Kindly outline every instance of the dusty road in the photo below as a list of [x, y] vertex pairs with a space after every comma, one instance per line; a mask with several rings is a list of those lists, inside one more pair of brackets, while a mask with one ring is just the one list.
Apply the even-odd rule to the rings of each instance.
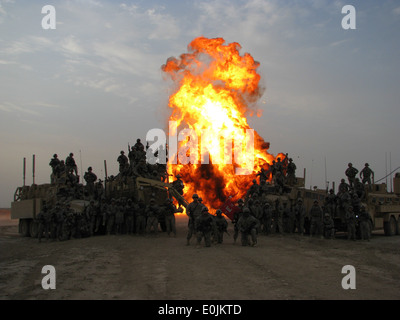
[[[243, 247], [239, 244], [234, 245], [231, 237], [225, 236], [224, 244], [196, 248], [194, 238], [191, 246], [186, 246], [186, 231], [187, 219], [183, 217], [177, 218], [178, 237], [168, 237], [166, 233], [146, 237], [123, 235], [97, 236], [60, 242], [46, 242], [38, 243], [37, 239], [20, 237], [17, 232], [17, 221], [10, 220], [9, 213], [3, 211], [0, 215], [0, 300], [49, 299], [92, 299], [195, 300], [206, 299], [210, 300], [321, 299], [400, 299], [400, 236], [387, 237], [375, 232], [371, 241], [349, 241], [342, 237], [334, 240], [328, 240], [290, 235], [259, 236], [258, 247]], [[41, 283], [44, 276], [41, 271], [44, 265], [53, 265], [56, 271], [56, 290], [43, 290]], [[342, 268], [345, 264], [354, 266], [356, 274], [356, 289], [343, 290], [342, 285]], [[231, 222], [228, 231], [233, 234]]]

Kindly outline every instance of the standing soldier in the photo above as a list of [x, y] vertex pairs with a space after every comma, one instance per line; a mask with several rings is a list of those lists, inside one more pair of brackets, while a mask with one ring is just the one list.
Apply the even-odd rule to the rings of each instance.
[[123, 203], [119, 198], [116, 203], [117, 207], [115, 218], [116, 234], [121, 234], [123, 233], [124, 219], [125, 208]]
[[96, 221], [96, 227], [94, 232], [96, 233], [99, 232], [99, 231], [101, 227], [103, 228], [102, 232], [103, 231], [106, 224], [106, 220], [108, 213], [108, 205], [105, 198], [102, 198], [99, 206], [99, 210], [97, 214]]
[[135, 220], [136, 206], [133, 202], [132, 199], [128, 198], [127, 203], [124, 209], [125, 211], [125, 222], [126, 230], [127, 234], [133, 234], [134, 232], [134, 224]]
[[292, 158], [289, 158], [289, 162], [287, 168], [287, 183], [289, 186], [293, 186], [296, 182], [296, 173], [295, 175], [296, 170], [296, 166], [294, 163]]
[[333, 216], [334, 218], [336, 211], [336, 205], [337, 197], [335, 194], [333, 189], [330, 189], [328, 194], [325, 198], [325, 202], [324, 204], [325, 208], [332, 218]]
[[208, 208], [204, 206], [200, 215], [195, 220], [195, 229], [197, 237], [197, 246], [201, 246], [200, 245], [202, 238], [204, 238], [205, 246], [210, 248], [211, 244], [211, 236], [213, 229], [214, 223], [213, 218], [209, 213]]
[[263, 212], [262, 221], [259, 221], [262, 223], [263, 227], [263, 232], [265, 235], [269, 235], [271, 233], [272, 217], [272, 209], [268, 201], [265, 201], [264, 204], [263, 208]]
[[95, 205], [95, 204], [94, 200], [91, 200], [89, 205], [86, 209], [86, 217], [89, 224], [90, 235], [93, 236], [95, 231], [97, 214], [98, 209]]
[[310, 230], [310, 237], [314, 235], [321, 236], [322, 238], [322, 227], [323, 213], [322, 209], [319, 205], [318, 201], [316, 200], [315, 200], [313, 205], [310, 210], [309, 214], [311, 219]]
[[156, 206], [156, 202], [154, 198], [152, 198], [151, 200], [150, 198], [150, 203], [146, 208], [147, 223], [146, 226], [146, 232], [148, 235], [151, 231], [152, 228], [156, 236], [158, 233], [158, 218], [160, 211], [160, 209], [157, 204]]
[[278, 199], [276, 199], [275, 203], [275, 207], [273, 211], [273, 220], [272, 231], [273, 233], [277, 232], [279, 233], [283, 233], [283, 224], [282, 220], [283, 216], [283, 207], [281, 201]]
[[54, 218], [54, 238], [60, 240], [62, 240], [62, 230], [64, 219], [64, 211], [61, 207], [60, 202], [57, 202], [54, 209], [53, 220]]
[[165, 214], [165, 218], [166, 228], [168, 236], [172, 233], [174, 234], [174, 237], [176, 237], [175, 212], [183, 212], [183, 208], [176, 208], [176, 207], [173, 203], [172, 199], [168, 198], [166, 199]]
[[86, 186], [89, 197], [92, 198], [94, 197], [94, 184], [97, 179], [97, 175], [92, 172], [92, 167], [88, 167], [88, 171], [84, 173], [84, 178], [86, 182]]
[[370, 186], [371, 184], [371, 178], [372, 176], [372, 181], [374, 181], [374, 172], [369, 168], [369, 164], [367, 163], [365, 163], [365, 167], [361, 170], [360, 175], [361, 181], [363, 184], [368, 183]]
[[136, 233], [137, 235], [141, 235], [145, 234], [146, 226], [146, 206], [143, 200], [139, 200], [136, 210], [135, 215], [136, 229]]
[[348, 185], [342, 177], [341, 182], [338, 187], [338, 196], [340, 197], [341, 194], [347, 192], [349, 192], [350, 188], [349, 183]]
[[223, 243], [223, 236], [226, 231], [227, 233], [227, 230], [228, 224], [226, 220], [222, 215], [222, 212], [219, 208], [216, 212], [216, 216], [214, 217], [216, 228], [216, 239], [219, 244]]
[[243, 199], [240, 199], [237, 201], [238, 205], [238, 211], [237, 209], [234, 213], [234, 216], [232, 222], [234, 225], [234, 234], [233, 239], [234, 237], [234, 243], [236, 243], [237, 238], [239, 234], [239, 230], [237, 224], [242, 215], [244, 207], [244, 203]]
[[107, 207], [106, 228], [106, 234], [109, 235], [114, 232], [115, 222], [116, 215], [118, 210], [118, 207], [116, 203], [115, 199], [111, 199], [111, 205]]
[[68, 202], [65, 206], [64, 215], [64, 219], [62, 227], [62, 239], [64, 240], [68, 240], [70, 239], [72, 234], [72, 230], [74, 226], [75, 219], [74, 218], [74, 212], [71, 208], [70, 204]]
[[285, 201], [283, 204], [284, 208], [283, 213], [283, 231], [287, 233], [292, 233], [294, 230], [294, 214], [292, 209], [290, 205]]
[[358, 171], [358, 169], [354, 168], [352, 165], [352, 163], [348, 163], [348, 168], [346, 169], [345, 174], [348, 178], [349, 183], [350, 187], [353, 187], [356, 175], [357, 175]]
[[303, 235], [304, 233], [304, 227], [305, 211], [305, 207], [304, 207], [302, 199], [298, 198], [297, 203], [294, 209], [295, 217], [295, 227], [300, 235]]
[[44, 233], [46, 240], [48, 240], [50, 236], [52, 219], [51, 210], [49, 210], [46, 204], [44, 204], [41, 211], [39, 213], [37, 217], [39, 225], [38, 226], [38, 240], [40, 243], [44, 231]]
[[365, 207], [363, 204], [360, 209], [359, 219], [360, 225], [361, 240], [366, 240], [370, 241], [371, 232], [370, 227], [371, 216], [370, 216], [369, 212], [367, 212]]
[[189, 218], [188, 224], [187, 245], [190, 245], [190, 240], [192, 236], [195, 231], [195, 222], [197, 218], [201, 215], [203, 206], [198, 200], [199, 200], [199, 196], [197, 194], [193, 194], [192, 199], [194, 200], [186, 207], [186, 212]]
[[182, 180], [181, 181], [181, 177], [179, 173], [177, 176], [176, 174], [176, 180], [172, 182], [172, 185], [177, 191], [180, 195], [183, 195], [184, 184]]
[[345, 214], [346, 222], [347, 226], [347, 230], [348, 234], [347, 235], [347, 239], [349, 240], [351, 239], [355, 241], [356, 239], [356, 217], [354, 213], [353, 208], [352, 206], [348, 206], [346, 211]]
[[73, 157], [74, 156], [73, 153], [70, 153], [68, 157], [66, 158], [65, 163], [66, 168], [66, 172], [69, 173], [72, 171], [74, 171], [76, 176], [78, 176], [77, 166]]
[[120, 151], [120, 155], [118, 156], [117, 161], [119, 164], [119, 172], [121, 175], [125, 175], [129, 166], [129, 161], [127, 157], [125, 156], [124, 151]]
[[250, 215], [250, 211], [246, 206], [243, 210], [243, 213], [241, 217], [238, 222], [238, 227], [241, 234], [241, 240], [242, 246], [248, 246], [249, 244], [249, 236], [251, 236], [252, 241], [251, 245], [256, 247], [257, 243], [257, 227], [259, 223], [257, 219], [254, 217]]
[[335, 230], [334, 227], [334, 222], [330, 214], [329, 213], [325, 213], [324, 215], [323, 224], [323, 234], [326, 239], [334, 239]]
[[56, 154], [54, 154], [52, 159], [51, 159], [49, 164], [51, 167], [52, 168], [51, 181], [52, 184], [56, 183], [58, 176], [58, 168], [60, 164], [60, 160], [58, 159], [58, 155]]

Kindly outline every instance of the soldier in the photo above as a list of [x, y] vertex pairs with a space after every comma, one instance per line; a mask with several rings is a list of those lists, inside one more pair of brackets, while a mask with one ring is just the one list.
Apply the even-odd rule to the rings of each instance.
[[179, 174], [177, 175], [176, 176], [176, 180], [172, 182], [172, 186], [176, 189], [179, 194], [183, 195], [184, 184], [182, 180], [181, 179], [181, 175]]
[[122, 234], [123, 232], [123, 228], [125, 220], [125, 219], [124, 215], [125, 211], [124, 205], [120, 199], [119, 199], [116, 201], [117, 209], [115, 217], [116, 234]]
[[239, 234], [239, 230], [237, 224], [243, 212], [244, 204], [244, 203], [243, 199], [240, 199], [237, 201], [238, 205], [237, 209], [234, 213], [234, 216], [232, 222], [234, 225], [234, 234], [233, 239], [234, 237], [234, 243], [236, 243], [237, 238]]
[[265, 201], [262, 210], [263, 208], [263, 213], [262, 220], [260, 221], [263, 226], [263, 232], [265, 235], [269, 235], [271, 233], [272, 217], [272, 209], [268, 201]]
[[322, 238], [322, 227], [323, 213], [322, 209], [319, 205], [318, 200], [315, 200], [313, 205], [310, 210], [309, 214], [311, 219], [310, 230], [310, 237], [314, 235], [321, 236]]
[[74, 156], [73, 153], [70, 153], [68, 157], [66, 158], [65, 163], [66, 168], [66, 172], [69, 173], [72, 171], [74, 171], [76, 176], [78, 176], [77, 166], [73, 157]]
[[287, 168], [287, 183], [289, 186], [293, 186], [296, 182], [296, 176], [295, 172], [296, 170], [296, 166], [294, 163], [292, 158], [289, 158], [289, 162]]
[[129, 166], [129, 161], [127, 157], [125, 155], [123, 149], [122, 151], [121, 149], [120, 154], [117, 159], [117, 161], [119, 164], [119, 172], [121, 175], [125, 175]]
[[213, 228], [214, 223], [213, 218], [209, 213], [208, 208], [204, 206], [202, 209], [200, 216], [198, 216], [195, 220], [195, 229], [197, 237], [197, 246], [200, 246], [201, 241], [204, 237], [205, 246], [210, 248], [211, 244], [211, 235]]
[[146, 206], [143, 200], [141, 199], [140, 199], [137, 206], [135, 214], [136, 226], [136, 234], [139, 235], [143, 235], [145, 234], [146, 226]]
[[365, 206], [362, 205], [360, 209], [359, 218], [359, 222], [361, 238], [362, 240], [366, 240], [370, 241], [371, 234], [370, 225], [371, 217], [369, 213], [368, 211], [367, 213]]
[[147, 223], [146, 226], [146, 232], [148, 235], [151, 231], [152, 228], [156, 236], [158, 233], [158, 217], [160, 213], [160, 209], [156, 203], [155, 199], [153, 197], [151, 200], [150, 198], [150, 203], [146, 208]]
[[275, 203], [275, 207], [273, 211], [273, 218], [272, 229], [272, 233], [278, 232], [279, 233], [283, 233], [283, 225], [282, 221], [283, 215], [283, 206], [280, 200], [278, 199], [276, 199]]
[[350, 188], [349, 183], [348, 185], [345, 181], [345, 179], [341, 179], [341, 182], [338, 187], [338, 196], [341, 196], [339, 195], [345, 192], [349, 192]]
[[260, 168], [262, 169], [255, 175], [258, 176], [259, 176], [259, 182], [261, 186], [262, 181], [266, 182], [268, 179], [268, 173], [264, 168]]
[[258, 194], [259, 192], [259, 185], [257, 183], [256, 179], [253, 179], [252, 182], [253, 183], [248, 190], [246, 196], [247, 199], [253, 197], [254, 194]]
[[238, 222], [238, 228], [241, 234], [241, 240], [242, 246], [248, 246], [249, 244], [249, 236], [251, 236], [252, 241], [251, 245], [256, 247], [257, 243], [257, 227], [259, 223], [259, 221], [254, 217], [250, 215], [250, 211], [246, 206], [243, 210], [243, 213], [241, 217]]
[[335, 230], [334, 227], [334, 222], [332, 218], [329, 213], [325, 213], [324, 215], [323, 224], [323, 234], [326, 239], [334, 239]]
[[355, 192], [352, 197], [351, 205], [352, 205], [354, 213], [355, 213], [357, 216], [360, 211], [361, 205], [361, 201], [357, 194]]
[[350, 206], [348, 206], [346, 211], [345, 214], [346, 221], [347, 227], [347, 239], [349, 240], [351, 239], [355, 241], [356, 239], [356, 217], [353, 210], [353, 208], [350, 204]]
[[71, 238], [72, 232], [72, 228], [73, 230], [75, 220], [74, 219], [74, 212], [71, 208], [70, 204], [68, 202], [65, 206], [64, 215], [64, 220], [62, 226], [62, 239], [64, 240], [68, 240]]
[[112, 233], [114, 233], [115, 224], [115, 220], [118, 209], [119, 209], [115, 199], [111, 199], [111, 205], [108, 205], [106, 215], [107, 213], [106, 222], [106, 234], [109, 235]]
[[367, 184], [371, 185], [371, 176], [372, 178], [372, 182], [374, 179], [374, 172], [369, 168], [369, 164], [367, 163], [365, 163], [365, 167], [361, 170], [360, 175], [359, 173], [362, 183], [364, 184], [369, 183]]
[[92, 172], [92, 167], [88, 167], [88, 171], [84, 173], [84, 178], [86, 182], [86, 186], [89, 197], [92, 198], [94, 197], [94, 184], [97, 179], [97, 175]]
[[287, 233], [292, 233], [294, 228], [294, 220], [293, 211], [290, 205], [285, 201], [283, 204], [283, 216], [282, 220], [283, 224], [283, 231]]
[[197, 194], [193, 194], [192, 199], [194, 200], [186, 207], [186, 212], [189, 218], [188, 224], [187, 245], [191, 244], [190, 243], [190, 240], [192, 236], [195, 231], [195, 220], [201, 215], [203, 206], [198, 200], [199, 200], [199, 196]]
[[54, 238], [60, 240], [62, 240], [62, 230], [64, 219], [64, 211], [61, 207], [61, 206], [60, 202], [57, 202], [55, 206], [53, 216], [54, 222], [54, 234]]
[[350, 187], [353, 187], [355, 178], [358, 172], [358, 169], [354, 168], [352, 165], [352, 163], [348, 163], [348, 167], [345, 172], [345, 174], [348, 178], [349, 183]]
[[170, 236], [171, 232], [175, 235], [173, 236], [176, 237], [175, 212], [183, 212], [183, 208], [176, 208], [176, 207], [173, 203], [172, 199], [167, 198], [166, 200], [165, 215], [166, 228], [168, 236]]
[[52, 170], [51, 178], [51, 182], [52, 184], [56, 183], [58, 176], [58, 168], [60, 164], [60, 160], [58, 159], [58, 155], [56, 154], [54, 154], [52, 159], [50, 161], [49, 166], [51, 166]]
[[96, 219], [96, 227], [94, 232], [96, 233], [100, 231], [104, 231], [104, 228], [106, 224], [106, 220], [108, 215], [108, 204], [105, 198], [102, 198], [101, 201]]
[[222, 212], [219, 208], [216, 212], [216, 216], [214, 217], [216, 228], [216, 240], [219, 244], [223, 243], [223, 236], [226, 231], [227, 233], [227, 230], [228, 224], [226, 220], [222, 215]]
[[135, 145], [132, 147], [135, 148], [136, 151], [143, 150], [144, 150], [144, 146], [141, 142], [141, 139], [137, 139]]
[[48, 208], [46, 204], [44, 204], [41, 211], [39, 213], [37, 217], [38, 223], [38, 240], [40, 244], [43, 233], [43, 231], [47, 242], [48, 238], [49, 240], [51, 230], [52, 216], [51, 212]]
[[296, 203], [294, 210], [295, 220], [295, 227], [300, 235], [303, 235], [304, 233], [304, 227], [305, 211], [305, 207], [304, 207], [302, 199], [299, 198], [297, 201], [297, 205]]
[[94, 193], [94, 199], [99, 201], [103, 198], [104, 194], [104, 187], [103, 183], [101, 179], [99, 179], [99, 181], [95, 184]]
[[[252, 215], [259, 221], [261, 221], [263, 214], [263, 210], [259, 200], [257, 198], [254, 202], [254, 204], [252, 205], [250, 210]], [[259, 232], [262, 230], [256, 230]]]
[[328, 194], [325, 198], [324, 205], [325, 209], [330, 215], [332, 218], [335, 214], [336, 210], [336, 205], [337, 197], [335, 194], [333, 189], [330, 189]]
[[93, 237], [96, 226], [96, 221], [98, 208], [95, 205], [95, 204], [94, 200], [91, 200], [89, 205], [86, 209], [86, 216], [87, 220], [89, 223], [89, 227], [90, 235]]
[[358, 179], [360, 178], [355, 178], [354, 189], [355, 194], [362, 200], [365, 198], [365, 189], [364, 184]]
[[134, 228], [136, 209], [136, 204], [133, 203], [132, 199], [128, 198], [127, 203], [124, 209], [125, 211], [125, 222], [126, 230], [127, 234], [133, 234], [135, 230]]
[[284, 186], [285, 178], [283, 173], [282, 172], [277, 170], [275, 176], [275, 192], [279, 194], [282, 194], [284, 190]]

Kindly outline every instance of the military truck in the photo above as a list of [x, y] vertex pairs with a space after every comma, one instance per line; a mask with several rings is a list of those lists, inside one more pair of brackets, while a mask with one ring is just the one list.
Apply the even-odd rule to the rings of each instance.
[[[82, 213], [90, 203], [85, 186], [79, 182], [79, 177], [72, 177], [75, 182], [72, 186], [70, 180], [63, 176], [58, 179], [50, 178], [53, 183], [41, 184], [33, 184], [30, 186], [25, 185], [16, 189], [14, 194], [14, 198], [11, 204], [11, 219], [19, 219], [19, 233], [25, 236], [37, 237], [38, 233], [38, 223], [36, 219], [37, 216], [45, 204], [49, 207], [53, 207], [58, 202], [64, 203], [67, 202], [71, 204], [71, 208], [77, 212]], [[130, 198], [138, 201], [142, 200], [146, 203], [149, 203], [150, 197], [156, 199], [156, 203], [161, 206], [165, 205], [165, 199], [174, 197], [179, 205], [186, 207], [188, 204], [185, 200], [175, 189], [172, 185], [158, 180], [142, 177], [117, 175], [116, 177], [106, 177], [104, 188], [101, 181], [95, 184], [95, 192], [98, 192], [96, 199], [103, 197], [107, 200], [123, 198]], [[164, 232], [165, 224], [160, 220], [161, 226]]]
[[[371, 215], [370, 226], [371, 232], [375, 230], [383, 230], [386, 236], [400, 235], [400, 173], [397, 173], [393, 179], [394, 185], [394, 192], [388, 192], [386, 183], [365, 185], [365, 197], [361, 199], [361, 203]], [[312, 189], [296, 188], [303, 199], [307, 212], [308, 212], [313, 204], [314, 200], [318, 200], [320, 205], [323, 205], [327, 194], [327, 189]], [[333, 217], [335, 224], [335, 230], [339, 232], [342, 231], [347, 231], [346, 220], [345, 222], [344, 213], [338, 206]]]

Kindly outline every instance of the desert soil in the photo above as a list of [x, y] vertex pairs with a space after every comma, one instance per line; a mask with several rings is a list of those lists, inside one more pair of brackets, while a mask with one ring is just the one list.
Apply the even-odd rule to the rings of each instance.
[[[229, 223], [229, 232], [232, 236], [225, 235], [224, 243], [207, 248], [202, 245], [198, 248], [193, 237], [190, 245], [186, 246], [187, 217], [177, 217], [177, 237], [170, 237], [161, 231], [158, 236], [104, 235], [65, 241], [53, 241], [38, 243], [37, 239], [22, 236], [18, 234], [18, 220], [11, 220], [8, 209], [0, 211], [0, 299], [5, 300], [103, 299], [176, 300], [227, 300], [340, 299], [400, 299], [400, 236], [385, 237], [382, 232], [374, 232], [371, 242], [347, 240], [344, 235], [332, 240], [320, 239], [288, 234], [282, 235], [258, 236], [258, 247], [245, 247], [233, 243], [233, 225]], [[53, 265], [56, 271], [56, 290], [43, 290], [41, 283], [44, 276], [41, 272], [44, 265]], [[341, 272], [344, 265], [353, 265], [356, 272], [356, 289], [342, 289], [342, 279], [347, 275]]]

